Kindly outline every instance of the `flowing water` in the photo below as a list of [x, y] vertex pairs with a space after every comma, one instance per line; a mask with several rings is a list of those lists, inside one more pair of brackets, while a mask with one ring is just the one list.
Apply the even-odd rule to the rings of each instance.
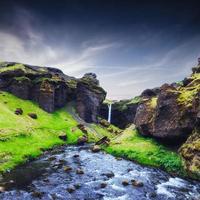
[[[4, 187], [5, 191], [0, 193], [0, 200], [30, 200], [34, 199], [51, 200], [101, 200], [145, 200], [149, 199], [162, 200], [200, 200], [200, 182], [192, 181], [188, 181], [175, 177], [173, 177], [160, 170], [141, 166], [130, 161], [124, 160], [119, 160], [112, 156], [102, 152], [96, 153], [92, 153], [90, 150], [90, 145], [86, 146], [64, 146], [46, 153], [40, 158], [16, 169], [4, 175], [0, 182], [1, 191]], [[123, 186], [122, 181], [127, 179], [130, 183], [133, 179], [144, 183], [143, 187], [138, 187], [131, 185]], [[84, 174], [78, 173], [77, 175], [77, 169], [83, 170]], [[66, 166], [70, 166], [72, 170], [66, 170]]]
[[112, 103], [111, 103], [109, 104], [108, 105], [108, 122], [111, 123], [111, 119], [112, 107]]

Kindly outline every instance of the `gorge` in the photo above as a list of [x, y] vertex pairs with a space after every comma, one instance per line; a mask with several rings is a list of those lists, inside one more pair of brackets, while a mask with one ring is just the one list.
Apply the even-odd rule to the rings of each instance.
[[[65, 75], [61, 70], [55, 68], [34, 66], [12, 62], [0, 62], [0, 173], [0, 199], [13, 199], [118, 199], [148, 199], [179, 199], [198, 200], [200, 192], [200, 147], [199, 122], [200, 66], [198, 65], [192, 69], [192, 74], [182, 81], [170, 84], [165, 84], [160, 87], [143, 91], [141, 95], [128, 100], [112, 101], [106, 99], [106, 92], [101, 86], [95, 73], [87, 73], [81, 78], [76, 78]], [[15, 177], [24, 177], [19, 179]]]

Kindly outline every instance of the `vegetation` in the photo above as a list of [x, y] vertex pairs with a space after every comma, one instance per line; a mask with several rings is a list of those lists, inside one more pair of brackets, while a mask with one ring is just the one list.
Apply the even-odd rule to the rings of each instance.
[[157, 99], [159, 98], [155, 97], [152, 97], [150, 100], [150, 106], [151, 108], [155, 108], [157, 104]]
[[119, 136], [112, 140], [111, 144], [107, 147], [103, 148], [109, 153], [119, 157], [123, 157], [137, 162], [141, 164], [157, 167], [161, 168], [169, 172], [175, 173], [179, 173], [179, 175], [184, 175], [183, 165], [181, 157], [178, 154], [167, 149], [163, 146], [159, 144], [154, 140], [149, 138], [143, 137], [140, 135], [138, 133], [135, 129], [128, 128]]
[[[42, 153], [42, 150], [50, 148], [55, 145], [59, 145], [65, 143], [57, 137], [61, 134], [67, 134], [67, 144], [73, 144], [77, 142], [77, 138], [83, 134], [77, 127], [77, 123], [70, 114], [66, 113], [65, 108], [51, 114], [48, 113], [39, 108], [38, 105], [30, 101], [22, 100], [6, 92], [2, 92], [0, 95], [0, 172], [10, 169], [21, 163], [22, 163], [31, 158], [34, 158]], [[17, 115], [13, 112], [15, 112], [16, 108], [20, 108], [24, 111], [22, 115]], [[36, 113], [39, 119], [33, 119], [28, 116], [28, 113]]]
[[200, 90], [200, 73], [196, 73], [194, 74], [190, 77], [191, 81], [188, 85], [184, 87], [180, 87], [178, 91], [179, 93], [178, 100], [179, 104], [184, 105], [188, 107], [190, 107], [192, 104], [192, 102]]

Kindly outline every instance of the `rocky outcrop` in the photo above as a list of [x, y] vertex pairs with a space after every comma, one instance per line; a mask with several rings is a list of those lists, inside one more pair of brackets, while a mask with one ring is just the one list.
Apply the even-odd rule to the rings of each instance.
[[[197, 85], [193, 83], [195, 85], [186, 87], [181, 86], [179, 87], [175, 87], [171, 85], [165, 84], [161, 87], [159, 92], [156, 96], [152, 97], [146, 97], [142, 100], [140, 105], [138, 107], [137, 112], [135, 118], [135, 122], [136, 126], [141, 134], [155, 137], [166, 140], [171, 140], [178, 139], [174, 141], [182, 140], [186, 139], [195, 127], [197, 122], [197, 115], [199, 108], [198, 92], [193, 88]], [[195, 77], [194, 80], [195, 83]]]
[[77, 110], [81, 118], [85, 120], [85, 121], [89, 123], [92, 122], [98, 122], [97, 116], [99, 115], [100, 107], [105, 98], [106, 94], [106, 92], [99, 86], [99, 82], [96, 78], [96, 75], [92, 73], [87, 73], [89, 74], [85, 74], [78, 82], [77, 85], [77, 97], [76, 104]]
[[194, 130], [193, 134], [189, 137], [185, 143], [180, 147], [179, 151], [184, 160], [185, 166], [185, 168], [190, 175], [192, 177], [196, 179], [200, 179], [200, 131], [198, 130]]
[[41, 108], [48, 112], [52, 112], [56, 109], [65, 106], [67, 102], [71, 101], [75, 101], [77, 106], [77, 111], [80, 116], [81, 117], [88, 122], [97, 122], [97, 117], [99, 110], [100, 105], [105, 98], [106, 93], [100, 86], [95, 74], [86, 74], [83, 78], [79, 79], [65, 75], [61, 70], [55, 68], [31, 66], [29, 65], [11, 62], [4, 62], [0, 64], [0, 90], [6, 91], [11, 93], [23, 99], [33, 100], [38, 103]]
[[[123, 100], [115, 102], [112, 103], [111, 122], [113, 124], [118, 127], [122, 129], [126, 128], [126, 127], [134, 122], [134, 120], [137, 108], [140, 101], [140, 97], [136, 97], [136, 98], [128, 100]], [[108, 118], [108, 105], [106, 102], [101, 105], [100, 113], [100, 117], [107, 120]]]

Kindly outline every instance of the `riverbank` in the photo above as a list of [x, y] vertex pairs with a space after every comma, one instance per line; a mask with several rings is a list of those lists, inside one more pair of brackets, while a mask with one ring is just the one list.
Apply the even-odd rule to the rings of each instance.
[[121, 135], [112, 140], [109, 146], [104, 148], [105, 151], [115, 156], [125, 158], [146, 166], [151, 166], [162, 169], [172, 174], [175, 174], [179, 176], [186, 176], [186, 172], [184, 171], [183, 162], [179, 154], [169, 149], [162, 145], [157, 143], [154, 139], [148, 138], [146, 138], [138, 134], [137, 130], [136, 130], [131, 127], [125, 130]]

